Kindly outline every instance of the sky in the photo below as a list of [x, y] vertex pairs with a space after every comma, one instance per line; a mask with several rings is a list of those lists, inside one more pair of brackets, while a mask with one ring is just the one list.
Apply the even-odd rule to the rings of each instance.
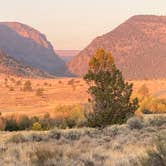
[[23, 23], [28, 25], [38, 30], [46, 35], [48, 40], [52, 43], [55, 49], [60, 50], [60, 49], [67, 50], [80, 50], [87, 46], [94, 38], [110, 31], [117, 27], [120, 24], [130, 17], [134, 15], [143, 14], [166, 15], [166, 0], [0, 0], [0, 21], [15, 21]]

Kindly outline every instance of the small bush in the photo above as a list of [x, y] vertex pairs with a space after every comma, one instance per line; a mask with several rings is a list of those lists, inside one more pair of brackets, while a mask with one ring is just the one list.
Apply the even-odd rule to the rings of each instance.
[[134, 129], [142, 129], [144, 125], [142, 120], [140, 118], [134, 117], [130, 119], [127, 121], [127, 123], [128, 127], [133, 130]]
[[46, 82], [44, 82], [44, 86], [48, 86], [49, 84]]
[[36, 96], [40, 96], [39, 97], [43, 96], [44, 89], [42, 88], [38, 88], [36, 91]]
[[34, 130], [38, 131], [42, 129], [41, 124], [39, 122], [35, 122], [34, 124], [33, 122], [32, 129], [33, 130]]
[[53, 129], [55, 130], [50, 131], [49, 136], [50, 138], [58, 140], [61, 138], [61, 131], [60, 133], [57, 129]]
[[9, 91], [14, 91], [14, 89], [15, 88], [11, 87], [10, 86]]
[[18, 86], [22, 85], [22, 84], [21, 80], [17, 80], [19, 81], [16, 81], [16, 86]]
[[64, 137], [69, 140], [79, 140], [81, 136], [82, 135], [78, 132], [80, 131], [74, 130], [72, 130], [68, 132], [63, 134]]
[[166, 124], [166, 118], [164, 117], [155, 117], [153, 118], [152, 118], [148, 120], [148, 124], [151, 126], [158, 126], [158, 127], [163, 125]]
[[33, 133], [29, 135], [28, 140], [34, 142], [40, 142], [48, 139], [45, 139], [45, 137], [43, 135], [35, 133]]
[[5, 128], [5, 123], [3, 118], [1, 116], [0, 119], [0, 131], [3, 131]]
[[10, 138], [9, 139], [7, 142], [8, 142], [11, 143], [9, 142], [14, 143], [22, 143], [27, 141], [25, 137], [21, 134], [16, 134], [14, 135]]
[[55, 115], [56, 117], [60, 117], [61, 123], [61, 127], [64, 128], [72, 128], [81, 124], [81, 122], [84, 122], [85, 121], [84, 112], [84, 105], [79, 105], [79, 104], [77, 105], [68, 105], [70, 106], [65, 105], [61, 106], [57, 106], [55, 110]]
[[146, 113], [165, 113], [166, 111], [166, 101], [162, 99], [154, 98], [156, 97], [148, 96], [150, 97], [145, 97], [140, 103], [140, 108], [138, 110], [139, 112]]
[[68, 85], [73, 85], [75, 81], [76, 80], [72, 79], [68, 81]]
[[10, 78], [10, 81], [14, 83], [16, 82], [14, 78]]
[[5, 123], [5, 131], [17, 131], [18, 130], [18, 126], [16, 120], [16, 118], [15, 120], [12, 116], [12, 118], [7, 119]]
[[23, 91], [32, 91], [32, 87], [31, 80], [30, 82], [29, 80], [25, 82], [23, 87]]
[[60, 80], [57, 82], [60, 84], [64, 83]]
[[166, 164], [166, 138], [165, 140], [166, 136], [166, 132], [162, 132], [164, 133], [160, 133], [160, 135], [158, 135], [155, 141], [155, 149], [147, 151], [147, 157], [144, 157], [140, 158], [140, 159], [142, 166], [165, 166]]
[[147, 86], [145, 85], [147, 84], [145, 84], [141, 86], [137, 93], [143, 97], [145, 97], [149, 95], [149, 90]]
[[20, 116], [20, 117], [17, 123], [18, 123], [18, 128], [19, 130], [23, 130], [30, 129], [32, 125], [32, 121], [31, 121], [29, 117], [28, 119], [28, 117], [24, 115], [25, 116]]
[[49, 149], [48, 151], [47, 147], [39, 146], [38, 145], [38, 149], [37, 147], [34, 152], [30, 155], [31, 157], [31, 159], [32, 165], [39, 166], [45, 166], [64, 165], [60, 162], [62, 161], [63, 153], [61, 149], [51, 149], [51, 150]]

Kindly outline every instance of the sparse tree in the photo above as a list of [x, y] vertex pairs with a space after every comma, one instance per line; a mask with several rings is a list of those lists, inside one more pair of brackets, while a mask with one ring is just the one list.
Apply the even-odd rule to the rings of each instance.
[[96, 53], [91, 59], [89, 65], [89, 71], [84, 77], [89, 86], [88, 92], [90, 93], [91, 97], [90, 101], [91, 101], [93, 107], [93, 111], [86, 114], [87, 122], [88, 120], [88, 125], [92, 127], [104, 127], [111, 124], [120, 124], [125, 123], [130, 116], [134, 114], [135, 111], [138, 107], [138, 101], [136, 98], [132, 100], [131, 99], [132, 89], [132, 85], [125, 81], [123, 77], [121, 72], [117, 69], [112, 56], [111, 53], [107, 52], [106, 51], [102, 49], [98, 49]]

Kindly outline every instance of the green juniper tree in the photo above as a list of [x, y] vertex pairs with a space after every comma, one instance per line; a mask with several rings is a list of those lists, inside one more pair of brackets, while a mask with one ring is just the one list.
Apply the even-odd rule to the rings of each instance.
[[138, 107], [138, 102], [137, 98], [131, 100], [132, 89], [132, 85], [125, 81], [123, 77], [121, 72], [117, 69], [112, 56], [111, 53], [107, 52], [106, 51], [102, 49], [98, 49], [96, 53], [91, 59], [89, 65], [89, 71], [84, 77], [89, 86], [88, 92], [90, 93], [91, 97], [90, 101], [91, 101], [93, 107], [93, 111], [86, 114], [87, 121], [89, 126], [94, 127], [104, 127], [111, 124], [120, 124], [125, 123], [130, 116], [134, 114], [135, 111]]

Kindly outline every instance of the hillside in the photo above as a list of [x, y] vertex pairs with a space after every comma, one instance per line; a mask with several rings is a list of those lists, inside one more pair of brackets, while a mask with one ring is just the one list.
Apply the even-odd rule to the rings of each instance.
[[12, 75], [22, 77], [50, 77], [52, 76], [38, 69], [36, 69], [32, 67], [25, 65], [15, 60], [2, 51], [0, 49], [0, 73], [3, 74]]
[[166, 20], [166, 16], [141, 15], [137, 16], [134, 16], [122, 24], [112, 31], [108, 33], [98, 37], [91, 42], [90, 45], [80, 52], [80, 54], [71, 60], [68, 64], [69, 69], [71, 72], [80, 76], [84, 75], [88, 69], [88, 64], [90, 56], [94, 54], [97, 48], [103, 48], [107, 50], [107, 51], [111, 51], [115, 59], [115, 61], [118, 67], [124, 74], [125, 78], [130, 79], [153, 79], [166, 78]]
[[59, 76], [63, 76], [68, 74], [67, 69], [64, 62], [55, 54], [53, 47], [50, 42], [46, 39], [45, 35], [42, 34], [38, 31], [26, 25], [20, 23], [14, 22], [1, 22], [0, 25], [0, 48], [13, 58], [29, 66], [31, 66], [37, 68], [46, 72], [53, 75]]

